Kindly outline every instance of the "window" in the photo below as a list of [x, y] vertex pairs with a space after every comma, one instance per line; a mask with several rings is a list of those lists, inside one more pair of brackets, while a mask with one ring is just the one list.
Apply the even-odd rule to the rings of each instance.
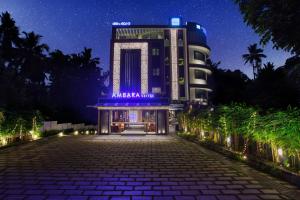
[[180, 85], [179, 88], [180, 93], [180, 97], [185, 97], [185, 85]]
[[206, 99], [207, 95], [206, 96], [206, 91], [201, 89], [195, 89], [195, 98], [198, 99]]
[[202, 79], [206, 80], [206, 73], [201, 70], [195, 70], [194, 73], [195, 77], [193, 78], [198, 79]]
[[197, 60], [205, 61], [206, 59], [205, 60], [205, 55], [202, 53], [198, 51], [194, 51], [194, 59]]
[[159, 49], [154, 48], [153, 50], [152, 48], [152, 55], [154, 56], [158, 56], [159, 54]]
[[160, 69], [158, 68], [153, 68], [153, 76], [159, 76], [160, 74]]
[[184, 77], [184, 67], [182, 66], [180, 67], [179, 68], [179, 77], [185, 78]]

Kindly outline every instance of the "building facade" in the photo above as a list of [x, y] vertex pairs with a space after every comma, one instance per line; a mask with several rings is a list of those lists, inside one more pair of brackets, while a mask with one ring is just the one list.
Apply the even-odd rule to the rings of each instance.
[[115, 23], [112, 29], [110, 72], [110, 93], [105, 97], [100, 98], [97, 105], [98, 113], [98, 129], [99, 133], [124, 133], [137, 131], [151, 134], [165, 134], [169, 132], [170, 123], [176, 114], [176, 110], [181, 109], [188, 104], [196, 104], [204, 107], [209, 104], [209, 93], [212, 91], [208, 83], [209, 76], [211, 76], [211, 71], [207, 65], [206, 62], [210, 54], [210, 49], [207, 44], [206, 39], [206, 30], [200, 24], [189, 22], [183, 25], [180, 18], [171, 18], [169, 25], [131, 25], [128, 23]]

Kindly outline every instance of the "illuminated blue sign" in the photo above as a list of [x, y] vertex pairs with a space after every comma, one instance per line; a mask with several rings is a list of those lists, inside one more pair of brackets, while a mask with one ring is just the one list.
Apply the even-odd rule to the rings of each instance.
[[112, 25], [115, 26], [130, 26], [131, 24], [131, 22], [113, 22]]
[[116, 93], [112, 94], [112, 98], [126, 99], [135, 98], [154, 98], [154, 94], [141, 94], [133, 92], [129, 93], [130, 92], [125, 92], [121, 93]]
[[177, 18], [171, 18], [171, 25], [174, 26], [180, 26], [181, 24], [181, 18], [175, 17]]

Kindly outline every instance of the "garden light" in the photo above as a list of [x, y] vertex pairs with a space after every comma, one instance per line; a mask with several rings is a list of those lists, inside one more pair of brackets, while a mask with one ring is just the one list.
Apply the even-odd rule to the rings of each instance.
[[231, 138], [229, 137], [228, 138], [227, 136], [226, 141], [228, 144], [231, 142]]
[[32, 139], [35, 140], [39, 139], [39, 137], [37, 135], [33, 134], [32, 135]]
[[79, 133], [80, 132], [76, 131], [75, 130], [74, 135], [78, 135]]
[[84, 132], [86, 133], [87, 136], [89, 133], [89, 131]]
[[8, 145], [7, 144], [7, 142], [6, 138], [1, 138], [1, 140], [2, 146]]
[[279, 148], [278, 150], [278, 154], [279, 156], [283, 156], [283, 152], [282, 148]]
[[60, 137], [63, 137], [64, 136], [63, 132], [61, 132], [57, 135]]

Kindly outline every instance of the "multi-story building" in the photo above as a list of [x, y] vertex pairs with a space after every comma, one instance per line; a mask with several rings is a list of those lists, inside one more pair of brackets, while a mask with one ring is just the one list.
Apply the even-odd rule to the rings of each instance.
[[130, 25], [130, 23], [114, 23], [112, 30], [110, 66], [110, 92], [107, 97], [99, 99], [97, 106], [98, 110], [98, 129], [99, 133], [124, 133], [139, 130], [140, 132], [161, 134], [169, 132], [169, 125], [170, 113], [174, 115], [175, 110], [179, 109], [188, 104], [197, 104], [203, 106], [207, 106], [211, 90], [208, 84], [208, 78], [211, 74], [211, 69], [205, 64], [210, 54], [210, 49], [207, 45], [206, 38], [206, 29], [199, 24], [188, 21], [184, 26], [181, 22], [181, 18], [171, 18], [170, 25]]

